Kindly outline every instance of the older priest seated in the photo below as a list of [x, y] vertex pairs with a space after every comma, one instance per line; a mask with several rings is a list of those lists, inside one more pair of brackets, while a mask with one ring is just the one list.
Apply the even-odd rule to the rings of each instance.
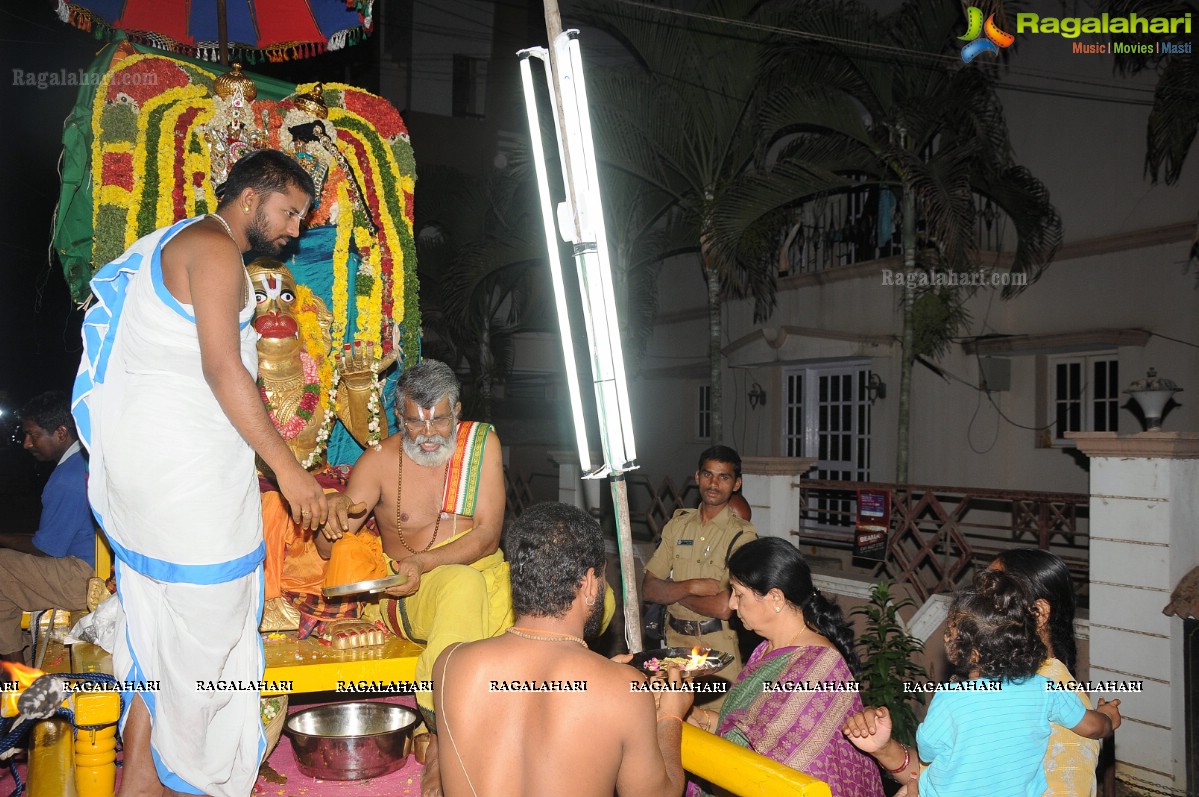
[[[346, 560], [354, 560], [368, 579], [388, 572], [405, 577], [403, 583], [388, 590], [378, 609], [388, 630], [426, 647], [417, 660], [416, 680], [430, 681], [433, 663], [446, 645], [494, 636], [513, 624], [507, 565], [498, 547], [506, 508], [500, 440], [488, 424], [460, 420], [459, 383], [452, 370], [442, 362], [427, 360], [404, 371], [397, 384], [397, 412], [404, 431], [385, 440], [379, 449], [367, 449], [354, 466], [346, 493], [334, 500], [319, 546], [322, 554], [331, 557], [329, 572], [345, 582]], [[418, 704], [430, 729], [435, 728], [431, 693], [417, 693]], [[363, 504], [367, 512], [373, 511], [380, 533], [359, 532], [367, 517], [351, 504]], [[435, 759], [436, 747], [430, 744], [430, 757]]]

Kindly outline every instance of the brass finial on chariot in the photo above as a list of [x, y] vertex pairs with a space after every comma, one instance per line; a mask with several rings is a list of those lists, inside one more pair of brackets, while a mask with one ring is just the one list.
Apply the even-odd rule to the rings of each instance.
[[214, 90], [217, 95], [225, 99], [230, 99], [239, 88], [246, 102], [254, 101], [257, 95], [257, 89], [252, 79], [242, 71], [241, 63], [234, 63], [229, 71], [216, 78], [214, 82]]
[[318, 118], [323, 119], [328, 118], [328, 109], [323, 99], [323, 84], [318, 82], [306, 93], [297, 97], [294, 101], [294, 106]]

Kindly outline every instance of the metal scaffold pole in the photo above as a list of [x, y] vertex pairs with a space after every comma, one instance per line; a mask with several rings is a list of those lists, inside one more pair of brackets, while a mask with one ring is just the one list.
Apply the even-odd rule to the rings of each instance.
[[[577, 31], [563, 31], [557, 0], [544, 0], [549, 47], [521, 51], [521, 70], [560, 327], [581, 469], [586, 479], [610, 476], [623, 590], [625, 638], [631, 653], [643, 650], [641, 634], [640, 601], [635, 572], [626, 473], [637, 467], [634, 439], [597, 170]], [[574, 354], [572, 332], [561, 269], [558, 234], [571, 245], [578, 276], [604, 462], [592, 468]], [[537, 103], [529, 60], [545, 61], [566, 199], [555, 212], [551, 202]]]

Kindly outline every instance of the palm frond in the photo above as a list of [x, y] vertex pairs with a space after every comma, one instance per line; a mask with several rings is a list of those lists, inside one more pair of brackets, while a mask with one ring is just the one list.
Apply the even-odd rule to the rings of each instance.
[[1194, 54], [1179, 54], [1166, 59], [1159, 67], [1159, 77], [1155, 88], [1154, 101], [1147, 128], [1146, 172], [1155, 183], [1161, 178], [1168, 184], [1174, 184], [1180, 178], [1185, 161], [1199, 129], [1199, 58]]
[[[974, 192], [992, 199], [1008, 216], [1016, 229], [1017, 243], [1011, 271], [1028, 275], [1027, 285], [1035, 282], [1061, 246], [1063, 237], [1061, 217], [1051, 201], [1048, 188], [1025, 167], [1012, 164], [1000, 172], [988, 175], [985, 182], [975, 175]], [[1021, 292], [1026, 286], [1010, 285], [1004, 288], [1003, 297], [1008, 298]]]

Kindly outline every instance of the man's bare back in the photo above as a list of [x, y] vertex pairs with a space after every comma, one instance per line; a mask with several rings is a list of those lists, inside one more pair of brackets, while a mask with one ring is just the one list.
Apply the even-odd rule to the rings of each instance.
[[445, 795], [522, 795], [538, 797], [548, 794], [611, 797], [615, 788], [621, 796], [670, 794], [671, 790], [655, 733], [680, 734], [680, 724], [668, 718], [656, 725], [653, 695], [630, 690], [630, 683], [643, 680], [635, 669], [606, 659], [569, 640], [533, 640], [509, 635], [447, 650], [434, 670], [434, 680], [443, 685], [437, 710], [441, 732], [439, 758]]

